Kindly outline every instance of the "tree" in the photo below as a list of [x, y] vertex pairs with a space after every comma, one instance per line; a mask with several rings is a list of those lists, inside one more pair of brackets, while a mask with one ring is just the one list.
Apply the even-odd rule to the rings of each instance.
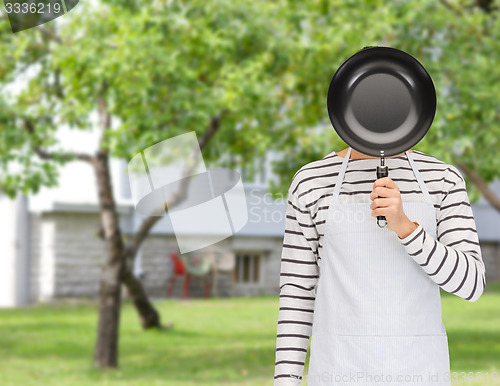
[[[57, 169], [66, 162], [85, 161], [94, 169], [101, 216], [102, 235], [106, 246], [106, 257], [102, 272], [99, 297], [99, 319], [94, 360], [97, 366], [110, 368], [118, 366], [118, 332], [120, 313], [120, 284], [125, 284], [145, 328], [160, 326], [160, 317], [131, 271], [132, 262], [139, 247], [158, 218], [147, 218], [135, 234], [125, 238], [119, 226], [109, 171], [110, 157], [130, 158], [141, 150], [167, 138], [193, 130], [198, 133], [205, 163], [231, 167], [243, 164], [263, 155], [275, 136], [273, 125], [286, 95], [297, 91], [294, 85], [287, 85], [283, 80], [293, 72], [293, 61], [300, 59], [300, 45], [296, 45], [297, 35], [286, 18], [293, 16], [284, 11], [283, 5], [263, 2], [257, 8], [253, 2], [214, 1], [208, 2], [199, 0], [184, 4], [180, 2], [137, 2], [132, 5], [119, 2], [107, 2], [92, 5], [83, 3], [56, 23], [12, 35], [5, 24], [0, 36], [0, 85], [5, 89], [15, 81], [23, 80], [26, 84], [10, 95], [2, 93], [0, 116], [1, 189], [9, 194], [37, 192], [40, 187], [57, 185]], [[100, 135], [98, 151], [94, 154], [67, 152], [58, 145], [57, 130], [63, 125], [75, 130], [90, 130], [96, 125], [91, 118], [97, 112]], [[291, 127], [292, 121], [281, 130]], [[227, 153], [235, 155], [227, 159]]]
[[[206, 164], [231, 168], [247, 164], [250, 177], [258, 166], [253, 160], [260, 159], [269, 150], [282, 151], [283, 159], [274, 165], [280, 180], [269, 188], [274, 192], [286, 192], [290, 179], [300, 166], [343, 145], [332, 129], [326, 111], [326, 92], [333, 73], [348, 56], [366, 45], [386, 45], [400, 48], [420, 59], [433, 78], [438, 92], [438, 110], [433, 126], [418, 148], [450, 163], [456, 163], [481, 190], [499, 174], [498, 139], [498, 96], [495, 87], [499, 78], [499, 33], [495, 3], [486, 1], [396, 1], [391, 3], [375, 0], [331, 2], [324, 0], [302, 2], [283, 0], [273, 2], [242, 0], [144, 1], [126, 2], [105, 0], [98, 4], [81, 3], [69, 14], [54, 23], [13, 35], [4, 24], [0, 37], [0, 84], [3, 88], [17, 78], [26, 80], [26, 85], [17, 95], [0, 95], [0, 187], [9, 194], [36, 192], [42, 185], [56, 185], [59, 165], [75, 160], [87, 162], [95, 171], [107, 257], [101, 280], [99, 322], [94, 362], [100, 367], [117, 367], [120, 283], [126, 285], [145, 327], [160, 326], [160, 317], [129, 269], [137, 251], [155, 222], [155, 218], [146, 219], [134, 235], [125, 238], [118, 224], [109, 175], [109, 157], [130, 158], [140, 150], [165, 139], [192, 130], [197, 131]], [[97, 110], [101, 137], [99, 149], [96, 154], [69, 154], [57, 145], [57, 128], [64, 125], [76, 130], [90, 130], [94, 125], [92, 117]], [[36, 77], [27, 79], [29, 71], [36, 71]], [[485, 146], [495, 150], [484, 153]]]
[[[468, 190], [472, 202], [483, 196], [495, 209], [500, 210], [500, 198], [487, 184], [500, 177], [500, 129], [499, 120], [500, 98], [497, 86], [500, 80], [500, 29], [498, 24], [499, 2], [490, 0], [482, 1], [439, 1], [425, 0], [421, 1], [397, 1], [389, 3], [378, 1], [350, 2], [335, 3], [324, 1], [310, 2], [309, 11], [301, 21], [305, 28], [305, 33], [312, 38], [306, 49], [304, 63], [294, 79], [301, 79], [300, 89], [307, 87], [308, 91], [303, 91], [300, 107], [304, 120], [313, 114], [324, 117], [323, 125], [329, 129], [312, 132], [306, 127], [316, 119], [308, 119], [300, 129], [288, 136], [281, 137], [278, 144], [285, 153], [296, 155], [276, 164], [276, 169], [284, 178], [272, 187], [275, 192], [284, 192], [294, 172], [307, 162], [321, 157], [336, 148], [342, 148], [347, 145], [336, 137], [327, 116], [326, 109], [326, 90], [334, 72], [345, 59], [364, 46], [373, 45], [390, 46], [404, 50], [417, 58], [425, 67], [434, 81], [438, 100], [437, 111], [432, 127], [420, 143], [415, 148], [459, 167], [468, 183]], [[347, 36], [344, 28], [338, 27], [348, 23]]]

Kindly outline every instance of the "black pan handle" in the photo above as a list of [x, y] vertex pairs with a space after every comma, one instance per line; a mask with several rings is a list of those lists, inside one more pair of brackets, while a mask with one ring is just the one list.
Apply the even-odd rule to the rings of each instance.
[[[388, 168], [384, 163], [382, 158], [382, 163], [379, 167], [378, 165], [376, 171], [377, 175], [377, 179], [385, 177], [389, 176], [388, 175]], [[377, 216], [377, 225], [382, 228], [382, 227], [386, 227], [387, 223], [385, 216]], [[383, 225], [380, 224], [381, 221], [385, 221]]]

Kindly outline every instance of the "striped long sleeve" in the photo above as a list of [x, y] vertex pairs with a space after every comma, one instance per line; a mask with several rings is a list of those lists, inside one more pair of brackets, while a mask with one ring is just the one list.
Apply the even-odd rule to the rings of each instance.
[[284, 237], [281, 260], [279, 308], [277, 330], [274, 385], [298, 385], [302, 376], [312, 327], [316, 287], [319, 276], [319, 268], [317, 264], [318, 245], [319, 237], [310, 213], [292, 191], [296, 181], [293, 178], [288, 194]]
[[421, 225], [405, 238], [401, 240], [407, 252], [422, 268], [437, 285], [445, 291], [456, 295], [471, 302], [475, 301], [482, 295], [486, 282], [484, 265], [474, 219], [463, 177], [455, 167], [450, 165], [444, 180], [451, 181], [450, 189], [445, 193], [440, 204], [437, 220], [437, 240], [424, 230]]

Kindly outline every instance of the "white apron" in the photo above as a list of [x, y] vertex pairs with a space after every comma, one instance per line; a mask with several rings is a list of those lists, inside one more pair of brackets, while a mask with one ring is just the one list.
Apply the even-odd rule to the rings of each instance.
[[[323, 254], [318, 263], [320, 271], [316, 293], [311, 340], [309, 368], [307, 378], [309, 386], [328, 385], [390, 385], [449, 386], [449, 355], [446, 331], [441, 318], [441, 305], [439, 288], [407, 253], [395, 232], [378, 226], [376, 217], [371, 216], [370, 203], [338, 203], [338, 197], [351, 151], [349, 147], [342, 165], [328, 211], [323, 244]], [[426, 202], [403, 202], [404, 213], [413, 221], [419, 222], [426, 231], [435, 238], [436, 232], [435, 209], [426, 187], [412, 159], [411, 153], [405, 152]]]

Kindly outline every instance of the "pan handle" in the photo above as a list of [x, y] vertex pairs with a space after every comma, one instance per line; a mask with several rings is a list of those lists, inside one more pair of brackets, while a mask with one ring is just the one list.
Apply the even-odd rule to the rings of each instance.
[[[381, 178], [389, 176], [388, 175], [388, 168], [385, 164], [384, 166], [384, 161], [382, 157], [381, 165], [377, 167], [376, 174], [377, 172], [377, 179]], [[377, 216], [377, 225], [381, 228], [386, 227], [387, 223], [385, 216]], [[382, 226], [381, 224], [382, 220], [384, 222]]]

